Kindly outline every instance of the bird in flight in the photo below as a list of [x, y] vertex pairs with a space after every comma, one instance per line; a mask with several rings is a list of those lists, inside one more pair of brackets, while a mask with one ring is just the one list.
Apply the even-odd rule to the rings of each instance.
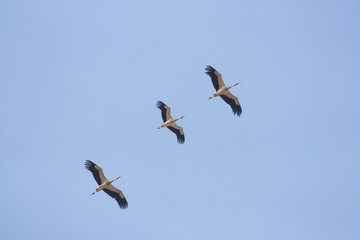
[[161, 126], [156, 129], [159, 129], [165, 127], [166, 127], [170, 130], [175, 133], [177, 137], [177, 141], [179, 144], [183, 144], [185, 140], [184, 131], [183, 133], [183, 128], [177, 125], [176, 122], [177, 121], [180, 119], [184, 118], [184, 116], [174, 119], [171, 117], [170, 110], [171, 110], [170, 107], [169, 107], [161, 101], [158, 101], [156, 106], [161, 110], [161, 112], [162, 118], [164, 122]]
[[118, 180], [121, 176], [117, 177], [113, 180], [110, 181], [106, 179], [106, 178], [103, 172], [102, 168], [101, 168], [90, 160], [86, 160], [85, 164], [85, 168], [92, 172], [93, 176], [98, 184], [99, 184], [99, 187], [91, 194], [93, 195], [97, 192], [101, 191], [102, 190], [117, 201], [121, 209], [125, 209], [128, 207], [128, 203], [126, 199], [121, 190], [120, 190], [116, 188], [111, 184], [116, 180]]
[[237, 97], [230, 93], [229, 89], [239, 84], [240, 82], [234, 84], [230, 86], [226, 86], [223, 81], [222, 78], [221, 74], [212, 67], [212, 66], [208, 65], [205, 69], [206, 71], [205, 73], [210, 76], [211, 79], [213, 84], [216, 91], [209, 99], [219, 96], [228, 104], [229, 104], [233, 111], [234, 115], [240, 116], [242, 112], [242, 110], [241, 106]]

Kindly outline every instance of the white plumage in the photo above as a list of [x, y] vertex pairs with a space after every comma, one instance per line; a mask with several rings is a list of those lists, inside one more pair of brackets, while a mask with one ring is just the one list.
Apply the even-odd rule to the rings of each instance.
[[170, 130], [176, 134], [177, 138], [177, 142], [181, 144], [184, 143], [185, 139], [183, 128], [177, 125], [176, 122], [178, 120], [183, 118], [184, 116], [174, 119], [171, 116], [170, 111], [171, 109], [167, 105], [160, 101], [157, 102], [157, 107], [161, 110], [161, 114], [164, 122], [158, 129], [165, 127], [166, 127]]
[[241, 106], [237, 97], [230, 93], [229, 89], [239, 84], [239, 82], [227, 87], [223, 82], [221, 74], [212, 67], [208, 65], [205, 69], [206, 71], [205, 73], [210, 76], [211, 79], [213, 84], [216, 91], [209, 99], [219, 96], [228, 104], [229, 104], [233, 111], [234, 115], [240, 116], [242, 112], [242, 110]]

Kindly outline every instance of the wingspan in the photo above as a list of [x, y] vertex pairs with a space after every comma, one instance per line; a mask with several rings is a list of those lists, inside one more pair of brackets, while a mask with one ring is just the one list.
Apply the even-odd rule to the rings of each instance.
[[240, 116], [242, 112], [242, 109], [237, 97], [231, 94], [230, 91], [228, 91], [223, 94], [220, 95], [220, 96], [226, 103], [230, 105], [234, 114], [235, 115]]
[[221, 74], [215, 70], [212, 66], [208, 65], [207, 66], [205, 69], [206, 71], [205, 73], [210, 76], [213, 84], [216, 91], [220, 89], [221, 87], [225, 86], [224, 82], [223, 82]]

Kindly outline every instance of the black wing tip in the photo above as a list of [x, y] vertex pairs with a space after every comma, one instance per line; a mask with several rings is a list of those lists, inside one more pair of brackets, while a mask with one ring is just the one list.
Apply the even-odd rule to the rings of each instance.
[[125, 197], [124, 199], [120, 198], [119, 198], [118, 203], [120, 208], [126, 210], [124, 209], [128, 208], [128, 203]]
[[239, 118], [242, 113], [242, 110], [240, 106], [235, 106], [237, 107], [233, 109], [233, 114], [239, 116]]
[[165, 104], [161, 101], [158, 101], [156, 105], [157, 108], [161, 108], [167, 105]]
[[185, 137], [186, 136], [182, 135], [177, 138], [177, 142], [180, 144], [183, 144], [185, 141]]
[[90, 160], [86, 160], [84, 166], [85, 164], [85, 168], [89, 170], [95, 166], [96, 164]]
[[208, 65], [207, 65], [205, 69], [206, 72], [204, 72], [208, 75], [209, 75], [215, 72], [216, 71], [212, 66]]

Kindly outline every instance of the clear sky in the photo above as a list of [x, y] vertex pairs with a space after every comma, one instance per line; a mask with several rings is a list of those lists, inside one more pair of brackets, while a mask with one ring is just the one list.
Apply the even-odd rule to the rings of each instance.
[[[360, 1], [46, 1], [0, 1], [0, 239], [9, 240], [111, 239], [152, 240], [219, 240], [298, 240], [360, 240]], [[109, 179], [124, 175], [113, 185], [123, 191], [129, 203], [129, 209], [121, 210], [115, 201], [102, 192], [91, 195], [97, 185], [91, 174], [83, 165], [87, 158], [98, 164]], [[214, 90], [209, 77], [204, 72], [205, 65], [211, 65], [221, 73], [226, 84], [242, 83], [232, 89], [242, 105], [243, 113], [240, 118], [233, 115], [230, 107], [219, 98], [207, 100]], [[185, 130], [186, 144], [179, 145], [174, 134], [166, 129], [156, 129], [162, 122], [160, 111], [154, 106], [159, 99], [172, 108], [172, 117], [187, 116], [177, 123]]]

